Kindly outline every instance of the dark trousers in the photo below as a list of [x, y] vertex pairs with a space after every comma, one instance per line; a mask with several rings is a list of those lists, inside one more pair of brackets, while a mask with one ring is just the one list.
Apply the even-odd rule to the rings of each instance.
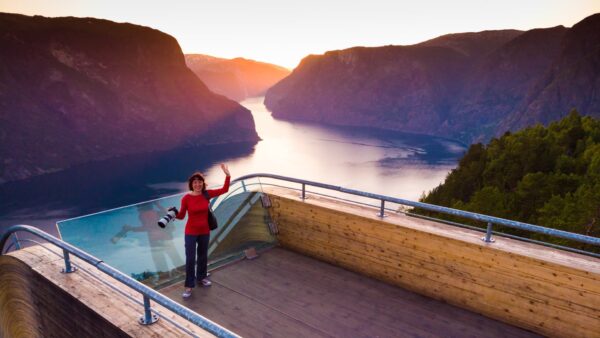
[[208, 247], [210, 235], [206, 234], [207, 235], [185, 235], [186, 272], [185, 287], [193, 288], [196, 284], [196, 282], [206, 278], [207, 272], [207, 263]]

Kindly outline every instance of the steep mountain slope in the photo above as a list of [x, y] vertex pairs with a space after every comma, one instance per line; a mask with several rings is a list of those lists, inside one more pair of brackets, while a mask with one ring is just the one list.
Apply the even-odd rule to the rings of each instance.
[[[560, 48], [552, 63], [529, 91], [521, 107], [500, 123], [501, 128], [515, 130], [537, 122], [547, 123], [562, 118], [571, 108], [576, 108], [584, 114], [600, 117], [600, 14], [596, 14], [581, 21], [566, 32], [560, 42]], [[539, 52], [548, 53], [548, 51], [543, 49]]]
[[522, 33], [514, 30], [445, 35], [413, 46], [389, 46], [373, 48], [357, 47], [345, 50], [328, 52], [321, 56], [312, 55], [305, 58], [291, 75], [281, 81], [267, 92], [265, 103], [275, 116], [281, 118], [316, 121], [335, 124], [367, 126], [421, 133], [437, 133], [439, 129], [448, 124], [452, 107], [464, 89], [466, 76], [474, 63], [480, 62], [489, 53]]
[[192, 145], [233, 142], [254, 142], [258, 139], [250, 112], [236, 103], [214, 94], [186, 67], [184, 57], [176, 40], [170, 36], [150, 28], [89, 18], [49, 18], [0, 13], [0, 145], [0, 181], [14, 180], [65, 168], [74, 164], [128, 154], [154, 151]]
[[499, 123], [507, 116], [517, 111], [526, 99], [531, 88], [535, 86], [552, 65], [553, 61], [559, 54], [561, 39], [568, 30], [562, 26], [546, 29], [537, 29], [525, 32], [488, 53], [482, 58], [474, 62], [462, 78], [457, 78], [457, 82], [462, 82], [462, 89], [459, 95], [453, 99], [448, 121], [443, 127], [453, 132], [452, 136], [467, 140], [479, 140], [502, 133], [510, 128], [498, 128]]
[[275, 117], [345, 125], [360, 125], [404, 131], [440, 135], [468, 142], [483, 140], [536, 123], [546, 124], [563, 116], [572, 108], [576, 108], [583, 114], [600, 117], [600, 14], [594, 14], [571, 28], [561, 26], [524, 32], [509, 30], [445, 35], [416, 45], [367, 48], [358, 47], [306, 57], [291, 75], [278, 83], [267, 92], [265, 103]]

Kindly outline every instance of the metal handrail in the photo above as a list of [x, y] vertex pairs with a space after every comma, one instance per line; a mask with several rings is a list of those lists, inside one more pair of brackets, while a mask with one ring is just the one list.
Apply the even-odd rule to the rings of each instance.
[[[496, 231], [491, 232], [496, 235], [513, 239], [520, 241], [536, 244], [556, 249], [573, 252], [575, 253], [593, 257], [600, 258], [600, 253], [597, 253], [566, 246], [547, 242], [530, 238], [524, 237], [502, 232]], [[434, 221], [435, 222], [447, 224], [452, 226], [459, 227], [475, 231], [482, 232], [486, 232], [486, 230], [476, 226], [460, 223], [438, 218], [412, 213], [406, 213], [407, 216], [417, 218]]]
[[0, 254], [2, 254], [4, 246], [11, 234], [20, 231], [28, 232], [42, 238], [47, 241], [63, 249], [64, 258], [66, 267], [64, 272], [73, 272], [69, 257], [69, 253], [74, 255], [125, 285], [142, 294], [144, 298], [144, 303], [146, 322], [149, 322], [150, 312], [150, 299], [172, 311], [181, 317], [209, 332], [219, 337], [240, 337], [234, 333], [170, 299], [119, 271], [95, 257], [35, 227], [26, 225], [15, 225], [10, 227], [4, 232], [0, 238]]
[[305, 198], [305, 186], [307, 185], [369, 198], [381, 201], [380, 213], [380, 217], [383, 217], [385, 208], [385, 202], [389, 202], [414, 207], [436, 212], [462, 217], [488, 223], [488, 230], [485, 239], [486, 242], [490, 242], [491, 231], [491, 226], [495, 224], [533, 232], [567, 239], [579, 242], [600, 246], [600, 238], [573, 233], [565, 231], [501, 218], [455, 209], [419, 202], [360, 191], [322, 183], [266, 173], [257, 173], [243, 176], [231, 181], [231, 184], [254, 178], [263, 177], [297, 183], [302, 185], [302, 198]]
[[[304, 200], [307, 185], [377, 200], [381, 202], [379, 216], [383, 218], [385, 210], [385, 202], [389, 202], [423, 209], [466, 218], [488, 223], [487, 230], [483, 241], [491, 242], [492, 228], [494, 224], [501, 225], [509, 227], [562, 238], [593, 245], [600, 246], [600, 238], [596, 237], [588, 236], [526, 223], [455, 209], [429, 204], [360, 191], [322, 183], [272, 174], [266, 173], [257, 173], [242, 176], [231, 181], [231, 185], [240, 182], [245, 190], [244, 180], [263, 177], [301, 184], [302, 189], [289, 188], [301, 191], [301, 195]], [[130, 205], [130, 206], [168, 198], [185, 194], [186, 193], [178, 193], [169, 196]], [[101, 213], [124, 208], [120, 207], [100, 212]], [[214, 205], [217, 199], [211, 200], [211, 206]], [[233, 192], [231, 192], [223, 197], [225, 200]]]
[[[509, 238], [541, 245], [562, 250], [590, 256], [600, 258], [600, 254], [570, 247], [519, 236], [493, 230], [491, 234]], [[468, 229], [480, 232], [486, 233], [487, 230], [480, 227], [450, 221], [442, 219], [398, 210], [399, 209], [386, 207], [385, 210], [395, 213], [401, 213], [411, 217], [421, 218], [454, 226]], [[348, 199], [337, 196], [333, 196], [315, 191], [306, 190], [306, 192], [316, 195], [327, 197], [332, 197], [338, 200], [368, 207], [376, 207], [375, 205], [355, 200]], [[249, 184], [245, 183], [246, 187], [254, 185], [265, 185], [289, 189], [301, 192], [302, 188], [295, 188], [288, 186], [271, 183], [253, 183]], [[234, 190], [234, 192], [242, 188], [241, 187]], [[229, 194], [233, 193], [231, 190]], [[229, 196], [228, 194], [225, 199]]]

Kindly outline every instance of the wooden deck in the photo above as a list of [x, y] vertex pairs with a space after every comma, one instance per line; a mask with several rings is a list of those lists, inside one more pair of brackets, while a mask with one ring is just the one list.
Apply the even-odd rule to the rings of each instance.
[[[76, 273], [65, 274], [60, 272], [64, 265], [61, 251], [51, 244], [43, 244], [8, 253], [27, 265], [31, 273], [37, 273], [43, 284], [51, 284], [67, 295], [68, 299], [59, 295], [57, 291], [49, 290], [50, 294], [45, 294], [43, 289], [33, 289], [24, 283], [3, 295], [7, 301], [18, 302], [25, 301], [18, 297], [23, 292], [31, 294], [32, 300], [24, 300], [35, 305], [34, 309], [39, 312], [43, 303], [55, 302], [54, 306], [46, 305], [51, 311], [40, 313], [26, 325], [44, 327], [44, 320], [54, 323], [53, 327], [59, 327], [66, 331], [61, 334], [54, 332], [46, 332], [41, 336], [54, 337], [113, 337], [118, 336], [141, 337], [189, 337], [189, 331], [198, 337], [214, 337], [213, 335], [180, 317], [162, 306], [153, 302], [151, 307], [161, 314], [161, 319], [153, 325], [139, 325], [138, 320], [143, 313], [143, 306], [131, 300], [136, 298], [140, 303], [143, 299], [140, 294], [117, 282], [94, 267], [71, 255], [72, 263], [80, 269]], [[96, 322], [71, 322], [76, 316], [64, 318], [70, 312], [60, 308], [61, 304], [72, 302], [74, 308], [85, 307], [97, 316], [96, 321], [104, 321], [120, 330], [119, 335], [102, 333], [101, 329], [107, 332], [116, 332]], [[85, 333], [96, 327], [100, 328], [92, 334]], [[60, 326], [59, 323], [70, 323], [69, 327]], [[17, 275], [10, 278], [18, 280], [23, 276]], [[26, 334], [17, 336], [35, 337], [37, 336]], [[24, 319], [17, 314], [16, 318]]]
[[263, 253], [256, 259], [242, 261], [213, 272], [212, 276], [213, 286], [209, 288], [195, 288], [191, 298], [184, 300], [180, 297], [184, 287], [181, 283], [161, 290], [162, 293], [221, 325], [245, 337], [450, 337], [533, 337], [538, 335], [457, 307], [416, 294], [335, 266], [280, 248], [274, 248]]
[[[181, 299], [182, 283], [160, 290], [165, 295], [230, 330], [245, 337], [512, 337], [538, 336], [526, 328], [548, 336], [577, 337], [598, 337], [600, 325], [600, 260], [500, 237], [493, 244], [481, 242], [481, 233], [393, 213], [382, 219], [376, 216], [376, 208], [353, 205], [338, 200], [312, 195], [306, 200], [299, 200], [296, 192], [275, 194], [270, 190], [272, 204], [268, 215], [279, 225], [278, 247], [264, 252], [257, 259], [237, 262], [212, 272], [213, 287], [196, 289], [190, 299]], [[142, 307], [102, 283], [107, 277], [90, 266], [72, 274], [59, 273], [63, 263], [58, 248], [51, 248], [58, 256], [39, 246], [10, 253], [39, 274], [44, 283], [51, 282], [87, 307], [130, 336], [179, 337], [189, 330], [198, 336], [211, 336], [156, 304], [152, 307], [180, 324], [173, 326], [166, 319], [148, 327], [136, 324]], [[264, 211], [252, 215], [243, 222], [258, 222], [264, 226]], [[139, 301], [142, 297], [118, 284], [118, 289]], [[247, 232], [235, 235], [235, 242], [250, 240]], [[73, 263], [81, 267], [88, 265], [73, 257]], [[31, 287], [28, 292], [39, 292], [39, 287]]]
[[300, 200], [297, 192], [269, 187], [272, 206], [269, 210], [279, 229], [278, 242], [282, 247], [423, 295], [544, 335], [559, 337], [599, 337], [600, 327], [600, 259], [497, 236], [495, 243], [485, 243], [481, 239], [483, 233], [391, 212], [383, 220], [377, 216], [378, 208], [356, 205], [326, 197], [307, 193], [307, 200]]

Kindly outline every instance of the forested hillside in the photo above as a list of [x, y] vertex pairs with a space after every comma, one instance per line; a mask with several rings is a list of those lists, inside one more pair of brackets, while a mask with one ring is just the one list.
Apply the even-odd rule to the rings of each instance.
[[[425, 202], [544, 226], [592, 236], [600, 237], [600, 120], [589, 117], [582, 117], [574, 110], [565, 118], [546, 127], [537, 125], [512, 134], [508, 133], [498, 139], [493, 138], [488, 145], [476, 144], [472, 145], [459, 163], [458, 167], [447, 176], [445, 182], [420, 199]], [[516, 230], [506, 230], [511, 233], [539, 239], [541, 235], [532, 235]], [[566, 244], [565, 240], [552, 239], [553, 243]]]

